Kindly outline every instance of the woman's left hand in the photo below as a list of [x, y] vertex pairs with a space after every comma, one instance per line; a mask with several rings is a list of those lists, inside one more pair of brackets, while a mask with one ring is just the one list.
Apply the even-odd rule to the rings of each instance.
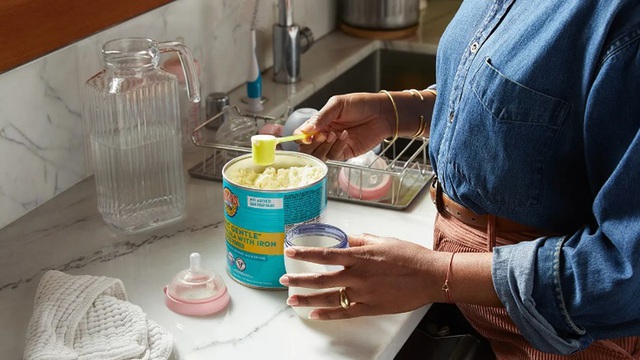
[[310, 318], [325, 320], [407, 312], [433, 302], [443, 301], [444, 296], [441, 289], [450, 255], [430, 250], [410, 242], [367, 234], [349, 237], [349, 249], [304, 248], [298, 247], [285, 249], [285, 255], [295, 259], [328, 265], [341, 265], [345, 268], [339, 271], [316, 274], [286, 274], [280, 280], [283, 285], [317, 289], [332, 288], [343, 288], [351, 303], [346, 309], [341, 306], [339, 290], [309, 295], [293, 295], [286, 302], [292, 306], [301, 306], [322, 307], [311, 312]]

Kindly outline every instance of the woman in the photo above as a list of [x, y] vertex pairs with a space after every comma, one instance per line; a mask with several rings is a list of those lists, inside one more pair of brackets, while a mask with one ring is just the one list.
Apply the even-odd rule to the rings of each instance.
[[494, 1], [465, 1], [441, 38], [437, 56], [437, 89], [351, 94], [332, 98], [315, 117], [296, 131], [314, 134], [300, 149], [324, 159], [347, 159], [366, 152], [387, 137], [424, 135], [430, 138], [430, 159], [438, 178], [431, 192], [438, 209], [433, 251], [408, 242], [369, 235], [350, 236], [350, 249], [331, 251], [289, 249], [285, 256], [322, 263], [345, 265], [344, 271], [318, 276], [284, 275], [282, 284], [314, 288], [341, 287], [343, 291], [288, 298], [291, 306], [327, 306], [310, 314], [314, 319], [338, 319], [409, 311], [432, 302], [455, 302], [475, 328], [490, 341], [498, 358], [555, 359], [567, 355], [587, 359], [640, 359], [640, 308], [637, 304], [640, 284], [640, 185], [640, 2], [631, 0], [611, 1], [581, 0], [557, 1]]

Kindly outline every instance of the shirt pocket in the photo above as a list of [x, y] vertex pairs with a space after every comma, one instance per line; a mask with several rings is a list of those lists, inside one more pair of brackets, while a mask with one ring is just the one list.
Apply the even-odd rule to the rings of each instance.
[[471, 91], [467, 92], [461, 109], [464, 115], [459, 117], [456, 132], [456, 144], [463, 147], [464, 151], [456, 151], [452, 161], [455, 169], [477, 194], [469, 194], [479, 204], [486, 202], [507, 207], [535, 206], [540, 202], [546, 168], [553, 142], [568, 113], [570, 106], [567, 102], [532, 89], [509, 78], [493, 66], [490, 59], [486, 58], [470, 81]]

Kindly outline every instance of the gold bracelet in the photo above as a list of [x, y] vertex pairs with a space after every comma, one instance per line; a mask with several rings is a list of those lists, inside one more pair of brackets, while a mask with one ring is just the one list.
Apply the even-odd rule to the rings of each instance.
[[414, 89], [409, 89], [407, 90], [403, 90], [403, 92], [409, 92], [412, 96], [417, 95], [421, 101], [424, 101], [424, 97], [423, 96], [418, 90]]
[[[419, 115], [419, 119], [420, 121], [419, 126], [417, 130], [412, 136], [413, 138], [418, 137], [422, 135], [426, 129], [426, 123], [423, 115]], [[414, 97], [416, 96], [422, 101], [424, 101], [424, 98], [422, 94], [418, 90], [414, 89], [410, 89], [406, 90], [403, 90], [403, 92], [407, 92], [411, 94], [413, 98]]]
[[452, 277], [452, 273], [453, 259], [456, 254], [457, 253], [453, 252], [452, 251], [446, 275], [443, 286], [442, 285], [442, 290], [445, 294], [446, 299], [447, 303], [453, 303], [452, 297], [451, 294], [451, 289], [449, 283]]
[[380, 90], [379, 93], [384, 93], [387, 95], [391, 102], [394, 110], [396, 126], [394, 135], [392, 139], [393, 140], [384, 139], [385, 144], [386, 143], [391, 143], [395, 141], [398, 137], [399, 129], [399, 116], [396, 104], [391, 94], [386, 90]]
[[425, 89], [424, 91], [430, 92], [431, 93], [435, 96], [437, 96], [437, 91], [432, 89]]
[[421, 115], [419, 116], [420, 120], [420, 124], [418, 130], [411, 136], [414, 137], [418, 137], [422, 135], [426, 129], [426, 123], [423, 115]]

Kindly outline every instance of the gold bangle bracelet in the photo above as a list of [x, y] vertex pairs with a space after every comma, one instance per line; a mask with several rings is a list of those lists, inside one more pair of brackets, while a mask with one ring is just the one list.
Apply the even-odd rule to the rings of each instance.
[[412, 135], [413, 138], [421, 136], [424, 132], [426, 127], [426, 123], [423, 115], [421, 115], [419, 116], [420, 122], [419, 127], [417, 131]]
[[[419, 126], [417, 130], [412, 136], [413, 138], [418, 137], [422, 135], [426, 129], [426, 123], [423, 115], [419, 115]], [[410, 89], [406, 90], [403, 90], [403, 92], [407, 92], [411, 94], [413, 98], [417, 96], [421, 100], [419, 101], [424, 101], [424, 98], [420, 91], [419, 91], [415, 89]], [[428, 89], [429, 92], [433, 92], [433, 90]]]
[[379, 93], [384, 93], [387, 95], [391, 102], [394, 110], [396, 127], [395, 130], [394, 136], [393, 136], [392, 140], [384, 139], [384, 142], [389, 143], [393, 142], [398, 138], [399, 130], [399, 116], [396, 104], [391, 94], [386, 90], [380, 90]]
[[424, 91], [430, 92], [431, 93], [435, 96], [437, 96], [437, 91], [432, 89], [425, 89]]
[[418, 90], [414, 89], [410, 89], [406, 90], [403, 90], [403, 92], [409, 92], [412, 96], [416, 95], [422, 101], [424, 101], [424, 97], [423, 96]]

